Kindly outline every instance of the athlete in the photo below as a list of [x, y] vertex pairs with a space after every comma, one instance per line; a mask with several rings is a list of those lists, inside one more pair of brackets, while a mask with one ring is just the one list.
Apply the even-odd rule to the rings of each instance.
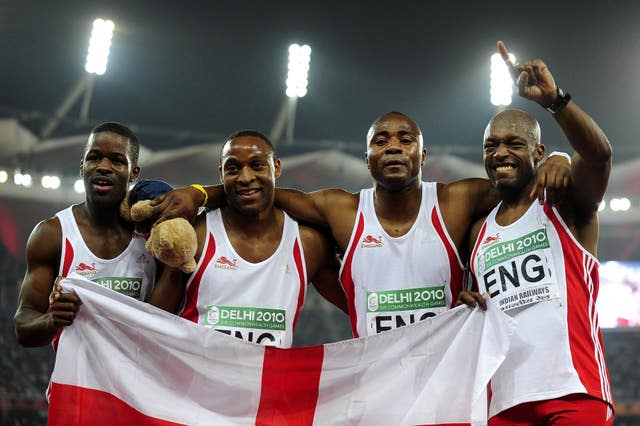
[[153, 301], [150, 297], [157, 274], [169, 280], [179, 277], [174, 270], [157, 265], [152, 257], [146, 250], [144, 236], [134, 233], [133, 225], [120, 219], [119, 208], [129, 186], [139, 175], [138, 157], [139, 147], [138, 139], [130, 129], [118, 123], [103, 123], [91, 131], [81, 162], [80, 169], [86, 190], [85, 201], [79, 204], [73, 205], [36, 225], [29, 238], [26, 249], [27, 269], [21, 287], [15, 319], [15, 331], [19, 342], [24, 346], [42, 346], [51, 342], [59, 331], [73, 322], [81, 303], [74, 292], [62, 292], [56, 277], [65, 277], [72, 273], [78, 274], [103, 286], [143, 301]]
[[498, 41], [498, 48], [516, 80], [520, 95], [550, 110], [574, 150], [568, 190], [555, 206], [534, 202], [528, 197], [546, 148], [540, 143], [540, 129], [536, 120], [524, 111], [506, 110], [493, 117], [485, 130], [483, 146], [485, 169], [494, 187], [500, 192], [502, 201], [486, 218], [475, 226], [471, 237], [477, 237], [470, 264], [481, 293], [487, 293], [502, 310], [517, 320], [516, 334], [507, 358], [492, 379], [490, 389], [489, 425], [613, 425], [613, 403], [596, 309], [598, 289], [598, 262], [596, 258], [598, 235], [597, 209], [606, 189], [611, 166], [611, 147], [605, 135], [595, 122], [557, 86], [551, 73], [542, 60], [512, 64], [503, 43]]
[[[221, 151], [220, 174], [228, 205], [199, 214], [194, 225], [198, 236], [197, 267], [188, 279], [184, 306], [179, 311], [180, 316], [215, 330], [252, 342], [281, 347], [291, 347], [293, 330], [305, 299], [307, 282], [312, 282], [322, 295], [341, 309], [346, 311], [346, 302], [338, 281], [338, 263], [332, 241], [313, 228], [300, 225], [279, 208], [274, 207], [275, 179], [281, 175], [281, 164], [270, 141], [262, 133], [245, 129], [228, 137]], [[184, 296], [179, 286], [169, 284], [158, 288], [163, 293], [164, 309], [177, 311]]]

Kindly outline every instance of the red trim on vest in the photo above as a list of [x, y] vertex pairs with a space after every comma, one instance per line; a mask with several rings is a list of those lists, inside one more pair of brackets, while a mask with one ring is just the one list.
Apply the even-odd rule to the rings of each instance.
[[68, 238], [65, 238], [65, 249], [63, 262], [62, 275], [64, 278], [68, 275], [74, 256], [74, 250], [72, 245]]
[[197, 307], [198, 297], [202, 276], [212, 258], [214, 257], [216, 246], [215, 239], [212, 233], [209, 233], [209, 237], [206, 252], [205, 252], [203, 261], [198, 269], [195, 273], [194, 277], [187, 289], [185, 306], [179, 316], [198, 324], [199, 313]]
[[348, 309], [348, 313], [352, 330], [353, 337], [360, 337], [357, 330], [357, 321], [358, 323], [357, 313], [355, 305], [355, 285], [352, 276], [352, 267], [353, 257], [363, 233], [364, 229], [364, 217], [362, 212], [360, 212], [357, 221], [355, 234], [352, 240], [352, 244], [347, 253], [344, 264], [342, 273], [340, 277], [340, 281], [347, 299]]
[[455, 307], [459, 295], [463, 288], [463, 271], [459, 266], [455, 248], [451, 244], [447, 236], [444, 226], [440, 221], [435, 206], [431, 213], [431, 221], [446, 250], [449, 262], [450, 274], [450, 288], [452, 297], [450, 307], [451, 308]]
[[565, 277], [567, 298], [567, 324], [572, 362], [580, 380], [590, 395], [603, 400], [612, 404], [609, 375], [604, 358], [602, 337], [598, 324], [598, 319], [596, 309], [596, 300], [599, 284], [598, 267], [595, 259], [585, 253], [574, 241], [549, 205], [545, 203], [544, 212], [552, 223], [561, 243], [565, 268]]
[[299, 288], [298, 301], [296, 310], [293, 322], [292, 329], [295, 329], [299, 315], [304, 303], [304, 298], [306, 286], [306, 281], [304, 275], [304, 266], [302, 262], [301, 250], [297, 237], [294, 242], [293, 253], [296, 269], [298, 273], [299, 281]]

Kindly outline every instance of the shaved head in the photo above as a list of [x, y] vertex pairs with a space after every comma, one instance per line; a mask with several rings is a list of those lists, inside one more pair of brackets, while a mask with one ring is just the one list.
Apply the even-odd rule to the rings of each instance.
[[483, 139], [486, 140], [492, 132], [492, 129], [509, 129], [514, 133], [528, 135], [527, 141], [535, 146], [541, 143], [541, 132], [539, 124], [536, 119], [526, 112], [521, 110], [513, 109], [508, 109], [495, 115], [488, 124], [485, 130]]
[[391, 119], [396, 119], [400, 118], [405, 120], [409, 122], [411, 126], [415, 127], [419, 140], [420, 145], [422, 146], [423, 138], [421, 130], [417, 123], [413, 119], [407, 115], [403, 113], [395, 111], [391, 111], [382, 115], [375, 120], [370, 127], [367, 134], [367, 144], [382, 126], [384, 128], [383, 124]]

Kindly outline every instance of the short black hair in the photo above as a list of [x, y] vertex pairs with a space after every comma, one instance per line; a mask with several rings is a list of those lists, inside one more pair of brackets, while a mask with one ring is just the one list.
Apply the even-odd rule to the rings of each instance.
[[256, 130], [250, 129], [242, 129], [234, 132], [227, 137], [224, 141], [220, 149], [219, 155], [220, 163], [222, 165], [222, 156], [223, 150], [227, 143], [228, 142], [234, 139], [241, 137], [249, 136], [254, 137], [261, 139], [268, 145], [272, 152], [275, 160], [277, 158], [277, 154], [274, 146], [267, 136], [260, 132]]
[[138, 165], [139, 151], [140, 146], [138, 138], [132, 130], [123, 124], [115, 122], [105, 122], [94, 127], [91, 132], [92, 135], [101, 132], [112, 132], [128, 138], [130, 142], [128, 148], [131, 159], [132, 165]]

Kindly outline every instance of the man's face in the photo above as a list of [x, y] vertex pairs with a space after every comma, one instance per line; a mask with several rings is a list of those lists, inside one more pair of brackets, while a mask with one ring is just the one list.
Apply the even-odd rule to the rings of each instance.
[[258, 137], [252, 136], [241, 136], [227, 142], [223, 149], [220, 170], [221, 178], [229, 204], [242, 215], [254, 216], [267, 209], [273, 205], [275, 184], [275, 179], [280, 176], [281, 170], [280, 160], [274, 160], [274, 152], [265, 141]]
[[139, 173], [139, 167], [132, 165], [128, 149], [130, 141], [127, 137], [108, 131], [92, 134], [89, 139], [84, 156], [81, 162], [81, 170], [86, 192], [86, 197], [94, 202], [111, 205], [120, 203], [124, 197], [130, 183], [136, 179]]
[[490, 180], [496, 188], [520, 189], [526, 187], [533, 179], [537, 165], [544, 155], [544, 146], [540, 144], [536, 135], [536, 131], [531, 123], [525, 122], [519, 122], [517, 118], [513, 120], [503, 119], [492, 121], [485, 132], [485, 140], [483, 146], [483, 154], [485, 169]]
[[395, 114], [389, 114], [378, 119], [371, 127], [368, 133], [368, 147], [366, 155], [366, 162], [371, 174], [375, 181], [383, 186], [400, 188], [405, 187], [421, 177], [421, 167], [426, 159], [426, 150], [423, 146], [421, 134], [415, 122], [407, 117]]

